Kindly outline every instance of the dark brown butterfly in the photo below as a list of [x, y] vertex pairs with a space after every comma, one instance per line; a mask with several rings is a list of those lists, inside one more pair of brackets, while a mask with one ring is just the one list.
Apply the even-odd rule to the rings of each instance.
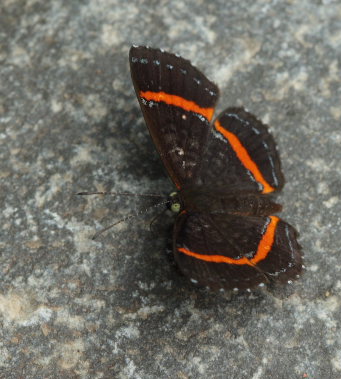
[[273, 281], [286, 282], [298, 277], [302, 267], [301, 248], [297, 241], [297, 232], [293, 227], [273, 214], [281, 210], [281, 206], [273, 202], [271, 195], [283, 187], [284, 181], [280, 161], [274, 140], [265, 126], [251, 114], [242, 108], [227, 108], [213, 121], [213, 115], [219, 92], [218, 88], [187, 60], [159, 49], [133, 46], [130, 51], [131, 74], [137, 96], [146, 122], [153, 140], [169, 175], [177, 188], [177, 192], [171, 196], [172, 208], [179, 211], [174, 228], [173, 245], [174, 256], [182, 272], [193, 282], [215, 289], [245, 289]]

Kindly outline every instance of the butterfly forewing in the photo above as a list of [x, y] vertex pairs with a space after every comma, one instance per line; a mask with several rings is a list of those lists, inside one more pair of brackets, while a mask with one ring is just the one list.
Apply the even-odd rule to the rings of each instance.
[[213, 188], [215, 192], [223, 187], [225, 193], [233, 192], [259, 193], [266, 194], [282, 189], [284, 182], [284, 178], [281, 169], [280, 161], [274, 140], [264, 124], [242, 108], [228, 108], [213, 122], [211, 131], [207, 139], [201, 163], [201, 167], [196, 179], [197, 183], [203, 185], [207, 190]]
[[215, 104], [218, 98], [218, 88], [188, 61], [178, 56], [155, 49], [143, 47], [132, 47], [130, 51], [130, 60], [131, 74], [135, 89], [143, 114], [156, 147], [170, 176], [179, 189], [192, 183], [197, 172], [202, 152], [202, 145], [210, 131], [210, 122], [213, 116]]

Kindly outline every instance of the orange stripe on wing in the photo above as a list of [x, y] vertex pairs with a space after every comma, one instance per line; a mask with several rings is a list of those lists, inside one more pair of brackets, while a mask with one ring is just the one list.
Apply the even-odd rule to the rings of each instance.
[[211, 120], [214, 112], [214, 108], [203, 108], [197, 105], [195, 102], [187, 100], [179, 96], [175, 95], [168, 94], [164, 92], [140, 91], [139, 95], [148, 101], [163, 102], [167, 104], [179, 107], [187, 111], [191, 111], [199, 114], [205, 117], [209, 121]]
[[247, 169], [251, 172], [257, 182], [262, 183], [263, 189], [262, 193], [264, 194], [272, 192], [276, 189], [270, 185], [265, 179], [259, 169], [257, 165], [252, 159], [248, 153], [246, 149], [242, 144], [236, 135], [228, 131], [222, 127], [219, 121], [215, 121], [215, 126], [216, 130], [220, 132], [229, 142], [231, 146], [235, 152], [238, 158]]
[[200, 260], [217, 263], [223, 263], [240, 265], [249, 264], [247, 265], [252, 265], [249, 259], [245, 258], [246, 257], [239, 259], [235, 259], [224, 256], [218, 255], [209, 255], [199, 254], [189, 250], [185, 248], [179, 248], [178, 251], [183, 253], [189, 256], [191, 256]]
[[265, 259], [270, 251], [274, 243], [276, 230], [279, 219], [277, 216], [269, 216], [270, 220], [270, 223], [269, 223], [265, 232], [259, 244], [258, 245], [257, 251], [255, 255], [251, 260], [252, 264], [256, 264], [260, 261]]
[[273, 245], [275, 237], [276, 228], [279, 221], [279, 218], [275, 216], [269, 216], [270, 221], [264, 234], [261, 240], [258, 245], [257, 251], [254, 257], [250, 259], [244, 257], [239, 259], [235, 259], [218, 254], [214, 255], [202, 254], [196, 253], [185, 248], [179, 248], [178, 251], [183, 253], [187, 255], [204, 261], [218, 263], [223, 263], [239, 265], [247, 265], [254, 266], [259, 262], [265, 259], [269, 253]]

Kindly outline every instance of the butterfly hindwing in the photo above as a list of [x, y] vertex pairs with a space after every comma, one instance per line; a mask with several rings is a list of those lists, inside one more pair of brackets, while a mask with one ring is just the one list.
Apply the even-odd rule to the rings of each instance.
[[135, 89], [143, 114], [151, 135], [159, 153], [170, 176], [179, 189], [191, 183], [196, 175], [202, 151], [202, 147], [205, 142], [210, 131], [210, 122], [213, 116], [215, 105], [218, 98], [218, 88], [188, 61], [178, 56], [156, 49], [144, 47], [132, 47], [130, 51], [130, 58], [131, 74]]
[[276, 216], [240, 216], [225, 214], [212, 214], [188, 212], [184, 212], [177, 218], [174, 234], [174, 253], [176, 261], [184, 274], [194, 282], [215, 289], [251, 288], [262, 283], [267, 283], [272, 281], [283, 282], [294, 278], [300, 273], [302, 264], [300, 247], [296, 239], [297, 233], [294, 228], [280, 219]]

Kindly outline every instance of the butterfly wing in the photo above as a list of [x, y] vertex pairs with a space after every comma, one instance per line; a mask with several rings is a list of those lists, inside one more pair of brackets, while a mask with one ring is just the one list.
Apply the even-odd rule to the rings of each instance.
[[178, 216], [174, 232], [174, 256], [181, 271], [195, 283], [215, 289], [241, 289], [250, 288], [263, 283], [267, 283], [272, 281], [285, 282], [296, 278], [301, 271], [302, 267], [301, 249], [296, 239], [297, 233], [293, 227], [275, 216], [264, 216], [262, 217], [184, 212]]
[[250, 113], [242, 108], [228, 108], [214, 121], [205, 146], [205, 150], [195, 184], [205, 188], [209, 192], [214, 189], [224, 189], [228, 193], [242, 192], [268, 194], [281, 189], [284, 184], [284, 178], [281, 169], [280, 161], [275, 142], [267, 127]]
[[[301, 254], [295, 229], [277, 217], [267, 215], [280, 208], [261, 199], [283, 187], [284, 180], [275, 143], [266, 126], [242, 108], [228, 108], [211, 124], [219, 89], [188, 61], [180, 57], [160, 50], [143, 47], [132, 47], [130, 51], [131, 74], [137, 96], [146, 122], [156, 147], [170, 176], [180, 192], [180, 196], [188, 208], [177, 219], [174, 231], [174, 255], [182, 271], [193, 280], [213, 288], [248, 288], [273, 279], [282, 282], [295, 278], [301, 270]], [[225, 205], [230, 204], [233, 197], [237, 200], [238, 209], [226, 210]], [[218, 211], [221, 203], [222, 212], [211, 212], [212, 198]], [[207, 200], [207, 210], [200, 207], [201, 199]], [[245, 203], [253, 198], [251, 208]]]
[[130, 59], [131, 74], [137, 96], [146, 122], [156, 147], [171, 178], [178, 188], [193, 188], [204, 187], [206, 191], [221, 189], [231, 193], [241, 189], [245, 192], [271, 193], [282, 188], [284, 180], [275, 143], [266, 126], [243, 108], [227, 108], [210, 126], [219, 91], [216, 85], [210, 81], [188, 61], [176, 55], [159, 50], [140, 46], [130, 48]]
[[167, 170], [173, 181], [179, 189], [192, 183], [197, 174], [198, 164], [201, 160], [202, 147], [210, 130], [210, 124], [218, 97], [218, 87], [211, 82], [187, 60], [173, 54], [168, 53], [161, 50], [144, 47], [132, 47], [129, 55], [132, 80], [145, 120], [156, 147]]

